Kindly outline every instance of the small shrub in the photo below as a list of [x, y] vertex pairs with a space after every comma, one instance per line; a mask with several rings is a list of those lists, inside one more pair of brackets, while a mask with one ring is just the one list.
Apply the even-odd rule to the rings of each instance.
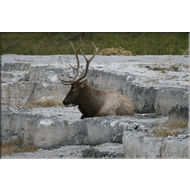
[[161, 66], [155, 67], [150, 67], [151, 70], [156, 71], [160, 71], [162, 73], [166, 73], [168, 71], [172, 71], [179, 72], [180, 71], [178, 66], [171, 65], [169, 68], [159, 67]]
[[170, 68], [172, 71], [179, 72], [179, 67], [175, 66], [173, 66]]

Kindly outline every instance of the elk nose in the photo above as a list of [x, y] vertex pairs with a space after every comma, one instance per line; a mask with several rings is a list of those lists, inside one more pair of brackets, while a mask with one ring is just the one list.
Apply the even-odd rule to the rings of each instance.
[[64, 99], [63, 101], [63, 105], [68, 105], [68, 104]]

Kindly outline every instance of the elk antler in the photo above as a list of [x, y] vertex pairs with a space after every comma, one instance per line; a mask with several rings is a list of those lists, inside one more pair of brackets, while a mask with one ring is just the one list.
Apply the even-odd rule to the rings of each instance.
[[[72, 77], [67, 74], [66, 74], [69, 78], [73, 78], [73, 79], [69, 81], [65, 81], [61, 79], [58, 77], [62, 84], [66, 85], [70, 85], [76, 83], [82, 79], [86, 77], [87, 73], [88, 73], [89, 65], [91, 61], [95, 56], [97, 52], [98, 48], [97, 49], [93, 42], [92, 43], [95, 48], [95, 51], [92, 57], [88, 60], [80, 48], [81, 48], [82, 44], [82, 40], [80, 38], [81, 42], [81, 43], [77, 50], [76, 51], [72, 43], [70, 42], [72, 46], [75, 53], [76, 58], [77, 62], [77, 68], [74, 67], [69, 64], [71, 67], [72, 68], [77, 71], [76, 75], [73, 77]], [[79, 72], [79, 63], [78, 52], [79, 48], [86, 61], [86, 69], [85, 73], [84, 73], [80, 71]], [[83, 76], [76, 80], [75, 80], [77, 77], [79, 73], [80, 72], [84, 75]]]
[[78, 50], [75, 49], [72, 43], [73, 42], [70, 42], [73, 49], [75, 53], [75, 55], [77, 62], [77, 68], [72, 67], [70, 64], [69, 64], [73, 69], [77, 71], [76, 75], [74, 77], [70, 77], [67, 73], [66, 75], [70, 78], [74, 78], [73, 79], [69, 81], [65, 81], [61, 79], [58, 77], [62, 84], [67, 85], [71, 85], [74, 81], [78, 75], [79, 73], [79, 64], [78, 51], [81, 47], [83, 42], [82, 41], [80, 38], [81, 42], [80, 46], [76, 49]]

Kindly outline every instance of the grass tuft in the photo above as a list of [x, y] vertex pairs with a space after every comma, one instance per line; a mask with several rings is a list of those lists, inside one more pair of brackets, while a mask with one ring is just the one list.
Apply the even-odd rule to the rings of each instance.
[[172, 65], [168, 68], [166, 68], [159, 66], [154, 67], [156, 66], [153, 67], [149, 67], [151, 70], [156, 71], [160, 71], [161, 73], [165, 73], [169, 71], [178, 72], [180, 71], [178, 66]]
[[38, 150], [38, 147], [33, 146], [33, 145], [31, 146], [27, 145], [23, 145], [23, 139], [19, 138], [21, 139], [19, 139], [15, 141], [6, 141], [1, 143], [1, 155], [3, 156], [8, 154], [9, 156], [12, 153], [27, 152], [34, 152]]
[[55, 100], [53, 99], [47, 98], [47, 97], [42, 101], [34, 101], [30, 103], [27, 107], [30, 108], [45, 107], [59, 106], [63, 106], [63, 103]]
[[182, 55], [189, 55], [189, 51], [190, 53], [189, 49], [185, 50], [180, 50], [182, 51]]
[[178, 134], [183, 133], [187, 127], [188, 126], [188, 122], [185, 122], [181, 120], [177, 120], [177, 121], [170, 122], [166, 124], [161, 124], [156, 127], [156, 130], [154, 136], [159, 137], [175, 136], [178, 136]]

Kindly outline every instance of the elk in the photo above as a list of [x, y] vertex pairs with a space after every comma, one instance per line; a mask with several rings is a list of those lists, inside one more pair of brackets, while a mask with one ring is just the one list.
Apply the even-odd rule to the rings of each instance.
[[[116, 115], [134, 115], [134, 106], [133, 104], [127, 96], [123, 95], [118, 91], [114, 90], [98, 90], [91, 87], [86, 83], [88, 83], [86, 78], [85, 78], [88, 72], [89, 66], [90, 63], [95, 56], [97, 52], [98, 48], [97, 49], [93, 42], [92, 43], [95, 49], [93, 56], [88, 60], [81, 49], [82, 43], [83, 43], [81, 39], [81, 43], [77, 50], [75, 49], [72, 43], [73, 42], [70, 42], [73, 49], [75, 53], [75, 55], [77, 62], [77, 68], [69, 64], [76, 72], [76, 74], [72, 77], [67, 74], [66, 74], [69, 78], [73, 79], [68, 81], [63, 80], [58, 77], [62, 84], [65, 85], [71, 85], [70, 91], [69, 92], [63, 101], [63, 105], [68, 106], [69, 104], [78, 105], [78, 108], [82, 114], [81, 119], [91, 117], [101, 116]], [[86, 68], [85, 73], [84, 73], [80, 71], [79, 70], [79, 59], [78, 54], [79, 48], [81, 52], [86, 61]], [[76, 79], [79, 73], [80, 72], [83, 74], [80, 78]]]

